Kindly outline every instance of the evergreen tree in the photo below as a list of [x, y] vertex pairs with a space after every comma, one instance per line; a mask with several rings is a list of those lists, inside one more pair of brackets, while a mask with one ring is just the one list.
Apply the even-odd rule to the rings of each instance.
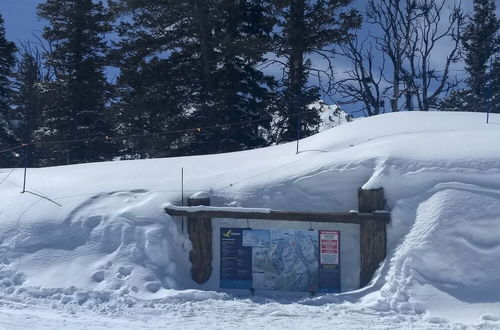
[[466, 111], [485, 112], [487, 111], [500, 112], [499, 104], [493, 100], [500, 100], [500, 86], [498, 76], [498, 64], [500, 53], [500, 37], [498, 33], [500, 26], [500, 21], [495, 14], [496, 6], [494, 0], [474, 0], [474, 13], [470, 22], [467, 27], [463, 37], [463, 45], [465, 52], [465, 59], [466, 69], [469, 76], [467, 80], [468, 89], [452, 93], [448, 99], [441, 103], [440, 109], [447, 111]]
[[494, 59], [493, 59], [491, 67], [489, 74], [489, 85], [487, 86], [488, 90], [487, 94], [488, 100], [487, 106], [489, 111], [495, 113], [500, 113], [500, 56], [498, 53]]
[[[41, 120], [42, 110], [42, 97], [43, 93], [42, 89], [43, 83], [42, 64], [40, 56], [37, 50], [32, 50], [28, 44], [19, 56], [15, 75], [16, 81], [16, 92], [13, 101], [16, 111], [16, 135], [24, 142], [29, 143], [34, 141], [34, 133], [42, 124]], [[28, 166], [34, 166], [38, 165], [37, 161], [37, 157], [33, 157], [33, 145], [29, 145], [29, 150], [27, 162]]]
[[[111, 29], [110, 21], [111, 17], [101, 1], [87, 0], [48, 0], [38, 7], [39, 16], [48, 21], [49, 25], [44, 28], [43, 36], [53, 47], [53, 51], [46, 55], [47, 64], [55, 74], [54, 79], [45, 85], [45, 96], [52, 101], [43, 108], [43, 118], [46, 128], [43, 138], [50, 141], [59, 140], [77, 140], [86, 139], [86, 141], [66, 144], [47, 144], [51, 149], [53, 157], [48, 162], [52, 164], [69, 163], [77, 163], [110, 159], [110, 144], [104, 140], [109, 131], [105, 113], [109, 87], [104, 72], [106, 47], [105, 36]], [[58, 151], [64, 151], [64, 156]]]
[[318, 113], [312, 112], [304, 113], [308, 105], [319, 99], [319, 88], [315, 86], [309, 86], [308, 81], [312, 68], [312, 62], [308, 56], [314, 53], [319, 52], [336, 43], [347, 41], [350, 37], [349, 30], [358, 27], [362, 21], [358, 11], [352, 10], [347, 12], [339, 13], [340, 9], [350, 4], [352, 0], [275, 0], [276, 14], [278, 21], [274, 40], [275, 52], [277, 56], [285, 59], [285, 67], [284, 88], [281, 92], [275, 105], [278, 116], [276, 123], [277, 129], [275, 141], [279, 143], [294, 140], [299, 136], [304, 137], [316, 132], [320, 121]]
[[[214, 126], [210, 129], [194, 130], [185, 134], [163, 134], [152, 139], [127, 144], [137, 152], [129, 152], [142, 157], [154, 157], [179, 153], [209, 153], [239, 150], [261, 146], [266, 143], [262, 131], [270, 124], [259, 120], [267, 115], [266, 110], [270, 97], [268, 86], [273, 83], [272, 78], [266, 76], [255, 67], [262, 62], [262, 54], [269, 50], [269, 34], [272, 28], [271, 7], [267, 0], [253, 1], [249, 0], [180, 1], [172, 0], [123, 0], [115, 4], [123, 13], [132, 17], [132, 22], [126, 20], [120, 24], [118, 30], [123, 39], [117, 46], [122, 73], [119, 79], [119, 95], [120, 113], [131, 120], [125, 126], [132, 133], [163, 132], [192, 127]], [[247, 123], [230, 127], [223, 124], [242, 121]], [[155, 152], [143, 153], [144, 148]]]
[[477, 107], [479, 100], [476, 99], [469, 89], [462, 89], [458, 90], [452, 91], [448, 97], [442, 100], [439, 104], [439, 110], [444, 111], [468, 111], [470, 112], [477, 111]]
[[[263, 54], [271, 49], [270, 33], [274, 24], [271, 9], [271, 5], [268, 1], [234, 0], [222, 0], [215, 3], [213, 24], [214, 28], [214, 62], [212, 78], [212, 96], [210, 109], [206, 109], [210, 114], [209, 119], [213, 124], [236, 123], [244, 123], [231, 126], [224, 126], [201, 134], [197, 134], [193, 144], [194, 153], [234, 151], [260, 147], [267, 144], [263, 133], [269, 128], [270, 120], [270, 115], [267, 109], [272, 96], [269, 88], [274, 86], [274, 79], [263, 74], [257, 67], [263, 60]], [[203, 121], [198, 120], [200, 126], [205, 125]]]
[[476, 111], [486, 111], [488, 96], [488, 70], [489, 62], [496, 53], [497, 55], [500, 50], [500, 37], [497, 32], [500, 26], [500, 20], [496, 17], [495, 10], [495, 0], [474, 0], [474, 15], [464, 34], [464, 39], [463, 44], [466, 56], [465, 57], [466, 68], [469, 75], [468, 84], [472, 94], [479, 102], [476, 106]]
[[122, 65], [120, 75], [118, 79], [117, 97], [113, 107], [113, 122], [117, 123], [114, 129], [116, 136], [137, 136], [132, 138], [125, 139], [119, 143], [119, 155], [124, 159], [163, 157], [179, 155], [183, 136], [183, 132], [167, 133], [173, 130], [181, 130], [187, 123], [182, 107], [188, 107], [188, 102], [181, 102], [185, 97], [183, 87], [183, 76], [182, 72], [175, 73], [170, 61], [156, 57], [147, 62], [143, 61], [139, 67]]
[[[0, 149], [3, 150], [11, 147], [14, 143], [18, 142], [13, 131], [13, 117], [11, 105], [12, 97], [12, 84], [13, 68], [15, 64], [15, 54], [16, 48], [14, 43], [7, 41], [5, 33], [4, 20], [0, 14]], [[0, 155], [0, 167], [11, 166], [13, 165], [14, 152], [5, 152]]]

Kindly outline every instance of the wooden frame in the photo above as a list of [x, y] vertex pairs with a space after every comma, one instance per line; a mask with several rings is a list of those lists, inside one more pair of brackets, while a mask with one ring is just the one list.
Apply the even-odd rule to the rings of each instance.
[[189, 198], [187, 207], [168, 205], [164, 209], [169, 216], [188, 216], [188, 233], [193, 245], [190, 257], [192, 264], [192, 277], [197, 283], [202, 284], [208, 280], [212, 272], [212, 219], [222, 218], [243, 219], [254, 219], [274, 221], [294, 221], [356, 224], [360, 226], [360, 287], [367, 285], [381, 262], [386, 258], [386, 226], [390, 221], [390, 212], [373, 212], [383, 210], [385, 203], [382, 188], [373, 190], [364, 190], [360, 188], [358, 192], [358, 207], [361, 213], [355, 212], [306, 212], [260, 209], [230, 208], [210, 207], [210, 198]]
[[294, 211], [272, 210], [265, 212], [246, 211], [243, 207], [242, 211], [224, 210], [218, 207], [211, 208], [205, 207], [197, 209], [194, 207], [171, 207], [167, 206], [164, 211], [171, 216], [193, 216], [213, 219], [218, 218], [250, 219], [267, 220], [297, 221], [312, 222], [327, 222], [334, 223], [361, 224], [372, 220], [384, 224], [389, 223], [390, 219], [389, 213], [359, 213], [355, 212], [351, 213], [329, 212], [302, 212]]

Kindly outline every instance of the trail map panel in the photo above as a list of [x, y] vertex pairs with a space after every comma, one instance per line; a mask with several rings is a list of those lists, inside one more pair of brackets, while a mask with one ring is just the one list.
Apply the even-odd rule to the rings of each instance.
[[244, 229], [238, 228], [220, 228], [220, 258], [221, 262], [220, 267], [220, 288], [252, 289], [252, 247], [243, 245], [242, 233]]
[[316, 291], [318, 287], [318, 264], [317, 260], [318, 252], [318, 243], [317, 234], [312, 231], [305, 231], [291, 230], [287, 231], [277, 230], [272, 230], [270, 233], [270, 242], [269, 246], [254, 247], [252, 253], [252, 263], [253, 285], [255, 289], [266, 289], [292, 291]]
[[340, 232], [328, 230], [257, 230], [237, 228], [221, 228], [220, 233], [221, 255], [220, 288], [277, 290], [290, 291], [305, 291], [340, 292], [340, 267], [339, 252]]

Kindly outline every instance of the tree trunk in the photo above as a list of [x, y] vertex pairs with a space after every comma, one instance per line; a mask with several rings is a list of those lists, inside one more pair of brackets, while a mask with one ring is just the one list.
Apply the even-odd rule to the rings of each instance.
[[211, 72], [211, 58], [210, 54], [211, 50], [209, 34], [209, 22], [207, 21], [208, 15], [208, 9], [205, 0], [201, 0], [199, 1], [195, 1], [195, 18], [198, 24], [198, 35], [200, 46], [200, 54], [202, 93], [202, 98], [206, 101], [210, 94], [212, 89], [211, 78], [210, 74]]
[[305, 72], [304, 71], [304, 62], [305, 42], [304, 38], [305, 24], [304, 20], [305, 0], [292, 0], [290, 6], [289, 39], [290, 54], [289, 65], [289, 87], [292, 99], [289, 105], [289, 125], [288, 130], [293, 132], [293, 127], [296, 127], [298, 135], [301, 129], [298, 115], [301, 110], [301, 98]]

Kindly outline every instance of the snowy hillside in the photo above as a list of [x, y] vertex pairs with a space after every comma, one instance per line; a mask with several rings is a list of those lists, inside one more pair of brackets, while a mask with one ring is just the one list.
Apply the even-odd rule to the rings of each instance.
[[[459, 328], [464, 325], [479, 325], [485, 328], [500, 328], [500, 146], [500, 116], [494, 115], [486, 125], [483, 113], [415, 113], [387, 114], [346, 123], [300, 141], [300, 152], [296, 155], [294, 143], [236, 153], [191, 157], [99, 163], [27, 170], [27, 189], [33, 193], [22, 193], [23, 170], [15, 170], [0, 186], [0, 327], [21, 329], [34, 324], [40, 327], [57, 328], [62, 326], [81, 328], [162, 328], [231, 327], [250, 328], [355, 328], [376, 327]], [[214, 280], [200, 286], [190, 280], [189, 244], [181, 222], [166, 215], [162, 207], [165, 203], [181, 204], [181, 167], [184, 171], [185, 195], [208, 190], [214, 205], [316, 211], [348, 211], [357, 208], [357, 188], [384, 188], [392, 219], [388, 229], [387, 258], [368, 287], [354, 291], [313, 297], [238, 297], [219, 290]], [[11, 169], [1, 169], [0, 182], [10, 173]]]
[[352, 121], [353, 119], [349, 114], [342, 110], [339, 106], [335, 105], [326, 105], [323, 101], [319, 101], [309, 105], [308, 108], [310, 110], [315, 109], [320, 115], [320, 119], [321, 121], [319, 127], [320, 132]]

